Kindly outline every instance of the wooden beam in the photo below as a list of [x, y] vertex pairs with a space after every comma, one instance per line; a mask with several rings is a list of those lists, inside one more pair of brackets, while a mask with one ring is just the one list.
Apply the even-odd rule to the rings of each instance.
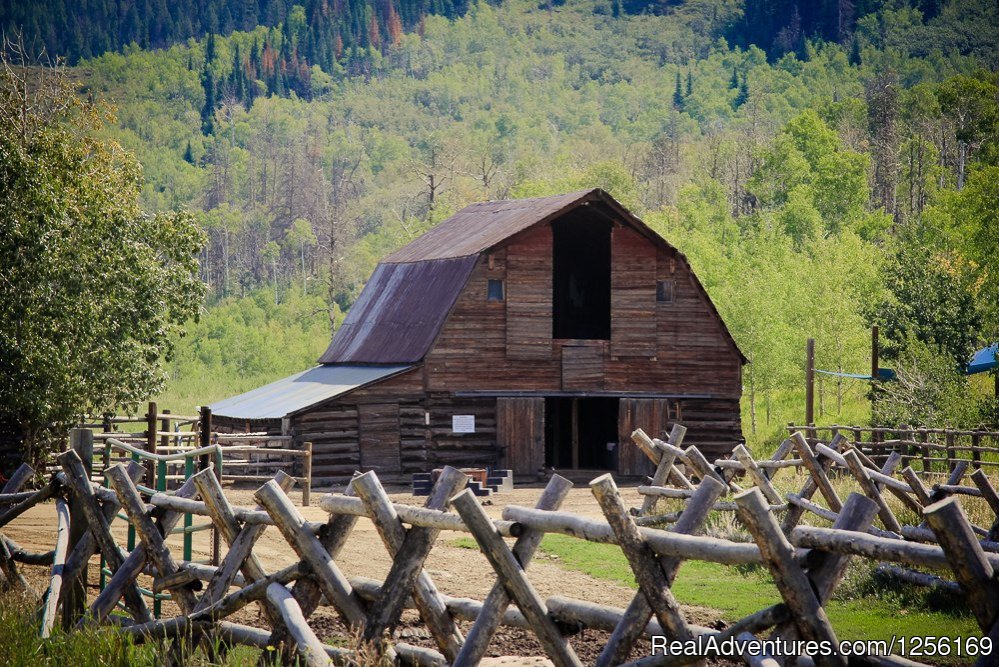
[[535, 633], [549, 657], [557, 667], [577, 667], [582, 664], [572, 647], [561, 633], [548, 613], [546, 605], [525, 575], [522, 565], [504, 541], [470, 490], [466, 489], [451, 500], [452, 504], [470, 529], [482, 552], [490, 563], [509, 594], [523, 614], [527, 617]]
[[[454, 661], [456, 667], [477, 665], [485, 655], [492, 638], [502, 622], [504, 613], [510, 604], [511, 599], [501, 580], [497, 579], [486, 598], [474, 624], [468, 633], [459, 653]], [[573, 483], [555, 473], [549, 481], [534, 508], [541, 510], [555, 510], [559, 508], [571, 489]], [[542, 531], [528, 529], [518, 538], [513, 548], [513, 553], [523, 568], [527, 568], [544, 535]]]

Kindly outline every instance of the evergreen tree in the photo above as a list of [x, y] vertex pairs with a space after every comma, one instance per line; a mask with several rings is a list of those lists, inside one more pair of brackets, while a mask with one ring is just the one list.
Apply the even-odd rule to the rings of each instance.
[[729, 89], [736, 89], [740, 86], [740, 81], [739, 72], [737, 67], [733, 67], [732, 75], [729, 84]]
[[673, 104], [678, 110], [682, 110], [684, 106], [684, 100], [681, 77], [679, 70], [677, 70], [676, 74], [675, 89], [673, 95]]
[[205, 100], [204, 105], [201, 110], [202, 132], [206, 136], [211, 135], [214, 131], [214, 115], [217, 103], [216, 98], [217, 91], [214, 75], [207, 59], [202, 74], [202, 85], [205, 95]]
[[183, 156], [183, 158], [188, 164], [194, 165], [195, 163], [192, 147], [190, 140], [188, 140], [186, 146]]
[[738, 108], [748, 101], [749, 94], [748, 79], [748, 75], [744, 74], [739, 85], [738, 91], [733, 103], [733, 108]]
[[693, 82], [692, 71], [688, 70], [686, 83], [686, 87], [685, 96], [688, 97], [692, 94]]
[[849, 63], [852, 65], [857, 66], [861, 65], [862, 59], [859, 41], [855, 35], [851, 44], [851, 48], [849, 56]]

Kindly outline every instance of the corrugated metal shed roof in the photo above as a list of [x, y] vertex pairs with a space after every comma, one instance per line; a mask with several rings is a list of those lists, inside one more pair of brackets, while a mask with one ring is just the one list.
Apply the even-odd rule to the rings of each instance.
[[553, 217], [583, 202], [599, 198], [601, 190], [585, 190], [566, 194], [539, 198], [483, 202], [467, 206], [385, 259], [385, 263], [400, 263], [476, 255], [498, 244], [512, 236], [548, 218]]
[[413, 363], [423, 360], [475, 265], [477, 257], [473, 256], [399, 264], [379, 264], [319, 362], [324, 363]]
[[410, 369], [411, 365], [374, 366], [324, 365], [312, 368], [237, 396], [214, 403], [209, 406], [214, 415], [240, 419], [269, 419], [282, 418], [290, 414], [371, 383]]

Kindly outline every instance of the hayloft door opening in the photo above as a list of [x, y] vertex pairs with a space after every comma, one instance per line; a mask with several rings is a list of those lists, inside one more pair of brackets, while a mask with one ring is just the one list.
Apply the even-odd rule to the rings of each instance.
[[557, 339], [609, 339], [611, 332], [611, 223], [578, 215], [569, 215], [553, 222], [553, 336]]
[[560, 469], [617, 470], [618, 412], [618, 398], [550, 397], [545, 400], [545, 466]]

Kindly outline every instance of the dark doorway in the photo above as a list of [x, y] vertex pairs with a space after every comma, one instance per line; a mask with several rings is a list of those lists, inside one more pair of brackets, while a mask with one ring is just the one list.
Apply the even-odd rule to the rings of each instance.
[[610, 339], [611, 283], [611, 250], [610, 243], [611, 223], [581, 213], [567, 215], [552, 223], [553, 235], [553, 336], [557, 339]]
[[561, 469], [617, 470], [618, 413], [618, 398], [602, 398], [550, 397], [545, 400], [545, 466]]

